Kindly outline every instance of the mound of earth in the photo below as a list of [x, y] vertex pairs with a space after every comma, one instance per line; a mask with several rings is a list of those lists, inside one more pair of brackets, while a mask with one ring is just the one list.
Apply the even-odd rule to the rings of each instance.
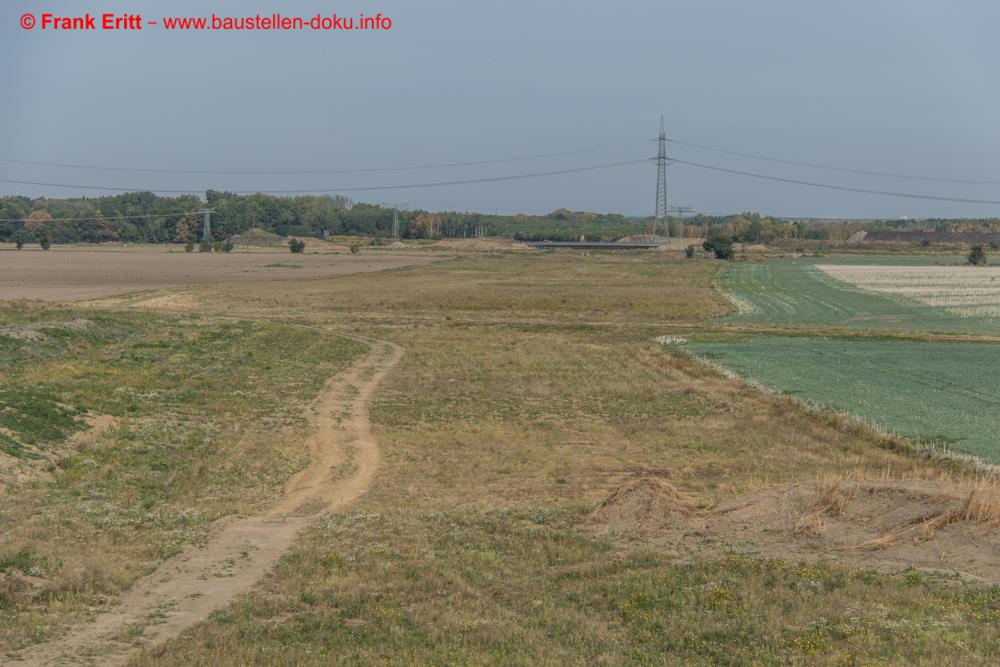
[[686, 516], [694, 510], [693, 505], [670, 484], [657, 478], [640, 478], [613, 491], [597, 508], [590, 516], [587, 522], [589, 526], [601, 532], [628, 535], [649, 535], [661, 532], [670, 525], [673, 518]]
[[240, 234], [234, 235], [231, 240], [235, 245], [242, 246], [276, 247], [283, 246], [287, 243], [287, 238], [256, 228], [252, 228]]
[[627, 235], [617, 239], [617, 242], [624, 243], [658, 243], [665, 244], [669, 243], [670, 238], [665, 236], [654, 234], [634, 234], [632, 235]]
[[477, 238], [473, 239], [443, 239], [436, 241], [427, 247], [439, 248], [451, 250], [482, 251], [489, 251], [528, 250], [523, 244], [509, 239], [495, 238]]
[[605, 532], [651, 538], [658, 545], [694, 554], [706, 550], [740, 550], [783, 559], [823, 558], [847, 561], [866, 567], [895, 570], [910, 567], [961, 573], [974, 578], [1000, 583], [1000, 489], [991, 483], [972, 487], [943, 481], [844, 481], [836, 483], [803, 483], [773, 488], [719, 504], [704, 510], [697, 510], [674, 488], [662, 481], [643, 479], [612, 492], [587, 520], [588, 526]]

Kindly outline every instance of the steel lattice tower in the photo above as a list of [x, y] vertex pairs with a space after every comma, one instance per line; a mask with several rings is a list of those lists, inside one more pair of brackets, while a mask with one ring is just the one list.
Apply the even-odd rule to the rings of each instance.
[[667, 141], [662, 114], [658, 142], [656, 207], [653, 228], [653, 234], [655, 235], [657, 227], [662, 220], [665, 236], [669, 238], [670, 235], [669, 224], [666, 217], [667, 206], [666, 168], [667, 164], [666, 143]]

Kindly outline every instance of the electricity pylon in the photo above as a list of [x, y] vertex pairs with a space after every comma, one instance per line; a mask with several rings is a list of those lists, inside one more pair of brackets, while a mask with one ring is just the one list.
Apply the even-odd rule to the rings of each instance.
[[666, 219], [667, 204], [666, 168], [667, 164], [666, 143], [667, 141], [662, 114], [658, 142], [656, 207], [653, 228], [653, 233], [655, 236], [657, 225], [662, 221], [665, 235], [668, 239], [670, 235], [669, 225]]
[[204, 214], [203, 241], [211, 241], [211, 230], [210, 215], [216, 211], [213, 209], [202, 209], [197, 212]]

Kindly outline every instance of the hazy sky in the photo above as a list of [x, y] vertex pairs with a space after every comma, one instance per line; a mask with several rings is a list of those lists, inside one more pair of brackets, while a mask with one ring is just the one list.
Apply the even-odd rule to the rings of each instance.
[[[671, 138], [725, 149], [861, 169], [1000, 182], [1000, 88], [995, 84], [1000, 57], [1000, 4], [987, 1], [936, 2], [913, 0], [612, 2], [591, 0], [478, 2], [462, 1], [177, 0], [154, 2], [137, 0], [4, 0], [0, 14], [0, 159], [182, 170], [306, 170], [375, 168], [489, 160], [579, 150], [575, 155], [457, 168], [319, 175], [221, 175], [145, 173], [58, 168], [0, 162], [0, 179], [144, 189], [335, 190], [339, 188], [436, 182], [564, 169], [652, 156], [661, 112]], [[651, 215], [654, 203], [655, 167], [652, 163], [518, 181], [347, 194], [357, 200], [390, 202], [434, 209], [540, 212], [558, 207]], [[1000, 215], [1000, 206], [908, 200], [756, 180], [677, 164], [669, 168], [669, 201], [709, 212], [754, 210], [781, 215], [848, 216]], [[161, 26], [130, 32], [63, 32], [19, 27], [23, 12], [76, 15], [110, 12], [141, 14], [144, 21], [170, 16], [388, 14], [393, 28], [384, 32], [230, 32], [166, 31]], [[823, 171], [671, 146], [677, 158], [771, 175], [883, 190], [1000, 200], [1000, 186], [902, 180]], [[2, 194], [65, 196], [101, 191], [0, 183]]]

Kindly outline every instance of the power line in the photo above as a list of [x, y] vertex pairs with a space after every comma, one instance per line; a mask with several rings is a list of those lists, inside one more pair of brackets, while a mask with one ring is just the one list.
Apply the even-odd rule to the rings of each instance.
[[[122, 172], [211, 175], [310, 175], [399, 172], [508, 163], [591, 153], [600, 149], [590, 148], [578, 150], [517, 156], [484, 160], [388, 167], [352, 168], [307, 170], [214, 170], [126, 167], [23, 160], [10, 158], [0, 158], [0, 162], [15, 164], [64, 168]], [[934, 182], [979, 185], [1000, 185], [1000, 180], [952, 178], [861, 169], [786, 159], [720, 148], [697, 143], [668, 138], [667, 142], [680, 146], [775, 163], [854, 174]]]
[[903, 198], [978, 204], [1000, 205], [1000, 200], [980, 199], [931, 195], [870, 189], [828, 184], [796, 179], [773, 176], [721, 167], [672, 158], [672, 163], [681, 164], [709, 170], [767, 180], [808, 186], [834, 190]]
[[487, 165], [560, 157], [594, 152], [598, 149], [577, 150], [485, 160], [406, 166], [311, 170], [198, 170], [103, 166], [20, 160], [0, 157], [0, 162], [26, 165], [107, 171], [176, 174], [225, 175], [313, 175], [392, 172], [450, 168]]
[[[346, 192], [363, 192], [397, 190], [428, 188], [519, 180], [608, 169], [635, 164], [646, 163], [647, 159], [641, 159], [599, 164], [565, 169], [510, 175], [458, 180], [393, 185], [361, 186], [334, 188], [282, 189], [226, 190], [234, 194], [254, 194], [259, 193], [280, 194], [337, 193]], [[128, 188], [15, 180], [11, 179], [0, 179], [0, 182], [21, 185], [25, 185], [120, 192], [149, 192], [157, 194], [187, 194], [196, 193], [195, 189], [153, 189], [132, 187]]]
[[863, 175], [946, 183], [980, 185], [1000, 185], [1000, 181], [992, 180], [963, 179], [867, 170], [783, 159], [756, 154], [723, 149], [671, 139], [667, 141], [680, 146], [685, 146], [702, 150], [766, 161], [774, 163]]

